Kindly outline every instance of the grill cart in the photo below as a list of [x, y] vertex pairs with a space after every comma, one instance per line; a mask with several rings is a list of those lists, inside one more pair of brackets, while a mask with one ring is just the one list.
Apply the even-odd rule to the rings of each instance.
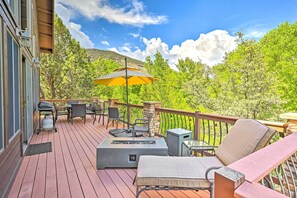
[[[37, 132], [37, 134], [43, 130], [53, 130], [56, 132], [57, 132], [57, 128], [55, 126], [54, 109], [51, 103], [44, 101], [43, 101], [38, 104], [39, 118], [39, 128]], [[41, 118], [43, 114], [44, 116], [44, 117], [41, 124]]]

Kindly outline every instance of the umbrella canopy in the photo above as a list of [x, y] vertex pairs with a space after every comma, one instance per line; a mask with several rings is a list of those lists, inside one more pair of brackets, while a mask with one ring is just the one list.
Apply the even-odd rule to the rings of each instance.
[[[126, 86], [126, 90], [127, 110], [128, 108], [129, 101], [128, 96], [128, 85], [134, 85], [149, 84], [156, 80], [158, 80], [147, 73], [143, 72], [136, 68], [132, 68], [127, 66], [127, 58], [125, 58], [125, 68], [116, 69], [113, 73], [106, 75], [103, 76], [94, 80], [94, 83], [109, 86]], [[130, 116], [128, 111], [128, 123], [131, 121], [130, 120]], [[129, 123], [128, 125], [128, 129], [129, 127]]]
[[[96, 84], [100, 84], [108, 86], [126, 86], [126, 68], [119, 68], [121, 69], [116, 69], [113, 73], [106, 75], [103, 76], [99, 78], [95, 79], [94, 83]], [[127, 67], [127, 71], [128, 85], [134, 85], [149, 84], [156, 80], [157, 79], [148, 74], [143, 72], [136, 68]]]

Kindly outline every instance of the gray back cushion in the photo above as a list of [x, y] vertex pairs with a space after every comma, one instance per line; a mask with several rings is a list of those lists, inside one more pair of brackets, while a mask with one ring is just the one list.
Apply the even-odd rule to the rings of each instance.
[[276, 132], [265, 125], [255, 120], [251, 119], [238, 119], [234, 125], [224, 139], [221, 144], [216, 151], [216, 156], [221, 160], [224, 165], [228, 165], [256, 151], [262, 148], [266, 145], [274, 134]]

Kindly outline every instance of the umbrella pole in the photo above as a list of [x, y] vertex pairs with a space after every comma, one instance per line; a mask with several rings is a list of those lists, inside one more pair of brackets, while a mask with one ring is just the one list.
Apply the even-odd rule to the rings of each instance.
[[126, 93], [127, 109], [127, 117], [128, 121], [127, 119], [128, 124], [127, 124], [128, 126], [128, 130], [130, 127], [130, 112], [129, 107], [128, 92], [128, 81], [127, 66], [127, 59], [125, 56], [125, 69], [126, 85]]

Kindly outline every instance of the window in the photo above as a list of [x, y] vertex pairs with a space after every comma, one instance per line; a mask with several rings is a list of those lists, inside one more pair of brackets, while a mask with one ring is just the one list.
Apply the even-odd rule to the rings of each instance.
[[[0, 43], [0, 152], [4, 147], [4, 130], [3, 113], [4, 113], [3, 110], [4, 109], [3, 102], [3, 77], [2, 58], [2, 43]], [[0, 17], [0, 38], [2, 38], [2, 21]]]
[[[26, 31], [31, 38], [32, 28], [31, 22], [33, 21], [32, 15], [33, 5], [31, 0], [21, 0], [21, 29]], [[29, 42], [31, 43], [30, 47], [32, 51], [33, 43], [33, 42]]]
[[19, 0], [6, 0], [7, 3], [10, 8], [10, 9], [12, 12], [14, 19], [15, 20], [18, 25], [19, 23], [19, 18], [18, 20], [19, 15], [18, 13], [19, 7], [18, 9], [19, 4]]
[[28, 24], [27, 8], [27, 0], [21, 0], [21, 29], [24, 30], [27, 28]]
[[7, 50], [8, 58], [7, 56], [8, 68], [8, 107], [9, 111], [8, 118], [8, 136], [10, 140], [20, 129], [20, 89], [19, 85], [20, 81], [19, 72], [19, 48], [17, 44], [12, 38], [12, 37], [8, 32], [7, 37]]

